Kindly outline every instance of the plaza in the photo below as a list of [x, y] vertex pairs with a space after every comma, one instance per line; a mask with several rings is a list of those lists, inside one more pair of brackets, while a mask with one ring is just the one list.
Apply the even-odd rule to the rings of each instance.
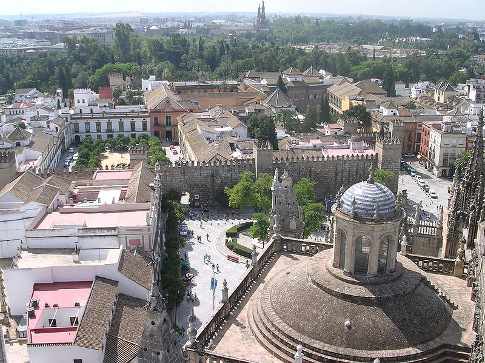
[[[190, 314], [192, 306], [197, 320], [196, 329], [211, 319], [222, 299], [222, 293], [223, 281], [226, 280], [229, 294], [233, 291], [246, 271], [249, 260], [235, 254], [225, 246], [225, 233], [228, 228], [250, 220], [250, 214], [233, 214], [227, 211], [213, 212], [207, 215], [197, 210], [191, 210], [188, 218], [184, 223], [187, 227], [188, 233], [186, 245], [180, 251], [181, 259], [187, 259], [190, 266], [189, 273], [194, 275], [187, 291], [198, 298], [193, 301], [186, 295], [183, 302], [177, 307], [176, 317], [178, 326], [186, 331], [188, 325], [187, 318]], [[262, 246], [258, 241], [245, 235], [242, 239], [245, 245], [254, 243], [259, 251]], [[213, 277], [217, 281], [215, 290], [211, 290], [211, 281]], [[239, 262], [229, 261], [228, 256], [238, 257]], [[197, 240], [200, 235], [200, 242]]]

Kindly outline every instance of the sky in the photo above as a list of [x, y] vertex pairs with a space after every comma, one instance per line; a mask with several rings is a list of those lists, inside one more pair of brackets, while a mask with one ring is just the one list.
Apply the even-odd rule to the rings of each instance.
[[[485, 0], [266, 0], [267, 13], [314, 13], [337, 14], [354, 14], [386, 16], [432, 18], [457, 18], [485, 20]], [[81, 0], [77, 1], [55, 0], [0, 0], [0, 15], [59, 14], [70, 13], [143, 12], [147, 13], [154, 12], [256, 12], [258, 0], [117, 0]]]

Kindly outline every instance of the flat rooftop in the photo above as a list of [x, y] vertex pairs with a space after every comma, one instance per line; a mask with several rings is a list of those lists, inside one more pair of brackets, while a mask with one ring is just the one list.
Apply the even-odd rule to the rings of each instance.
[[34, 284], [31, 298], [31, 302], [36, 301], [35, 307], [32, 314], [29, 314], [28, 321], [28, 342], [32, 344], [59, 343], [70, 343], [74, 342], [78, 326], [91, 291], [92, 281], [81, 281], [83, 282], [43, 283]]
[[80, 255], [79, 262], [73, 262], [73, 249], [38, 249], [36, 250], [22, 251], [19, 258], [16, 259], [16, 267], [20, 269], [39, 268], [47, 267], [66, 266], [100, 265], [101, 264], [117, 264], [120, 258], [121, 249], [80, 250]]
[[107, 170], [105, 171], [96, 171], [94, 175], [94, 180], [119, 180], [124, 179], [129, 180], [133, 174], [133, 170]]
[[47, 229], [60, 228], [68, 226], [76, 226], [88, 228], [140, 227], [147, 226], [146, 216], [148, 211], [147, 209], [140, 210], [116, 211], [91, 211], [81, 212], [78, 207], [75, 212], [58, 212], [58, 211], [47, 214], [35, 229]]

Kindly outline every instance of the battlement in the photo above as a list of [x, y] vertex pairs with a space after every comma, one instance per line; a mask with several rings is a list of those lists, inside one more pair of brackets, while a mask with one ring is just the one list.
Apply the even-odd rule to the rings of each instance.
[[395, 137], [389, 136], [385, 136], [383, 137], [379, 136], [376, 138], [376, 142], [385, 145], [399, 145], [401, 144], [401, 140]]
[[312, 156], [306, 155], [298, 156], [282, 158], [277, 157], [273, 158], [273, 164], [288, 163], [298, 163], [303, 161], [318, 162], [325, 162], [341, 160], [369, 160], [376, 159], [376, 154], [370, 155], [372, 154], [366, 154], [354, 153], [356, 154], [336, 155], [324, 155], [318, 156], [310, 155]]
[[237, 160], [211, 161], [204, 161], [200, 162], [194, 161], [181, 161], [175, 164], [171, 164], [166, 167], [168, 168], [175, 169], [179, 168], [192, 167], [196, 168], [213, 167], [231, 167], [238, 166], [236, 167], [254, 166], [256, 160], [252, 159], [239, 159]]

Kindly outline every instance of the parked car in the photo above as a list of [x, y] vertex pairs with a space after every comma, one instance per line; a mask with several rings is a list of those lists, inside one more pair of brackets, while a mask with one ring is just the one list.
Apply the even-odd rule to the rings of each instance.
[[70, 153], [74, 153], [75, 151], [76, 150], [72, 147], [68, 148], [68, 150]]
[[424, 185], [421, 187], [427, 192], [429, 192], [430, 188], [428, 184], [425, 182], [424, 181]]
[[431, 192], [429, 194], [430, 198], [434, 199], [437, 199], [438, 197], [437, 193], [433, 191], [429, 191]]

